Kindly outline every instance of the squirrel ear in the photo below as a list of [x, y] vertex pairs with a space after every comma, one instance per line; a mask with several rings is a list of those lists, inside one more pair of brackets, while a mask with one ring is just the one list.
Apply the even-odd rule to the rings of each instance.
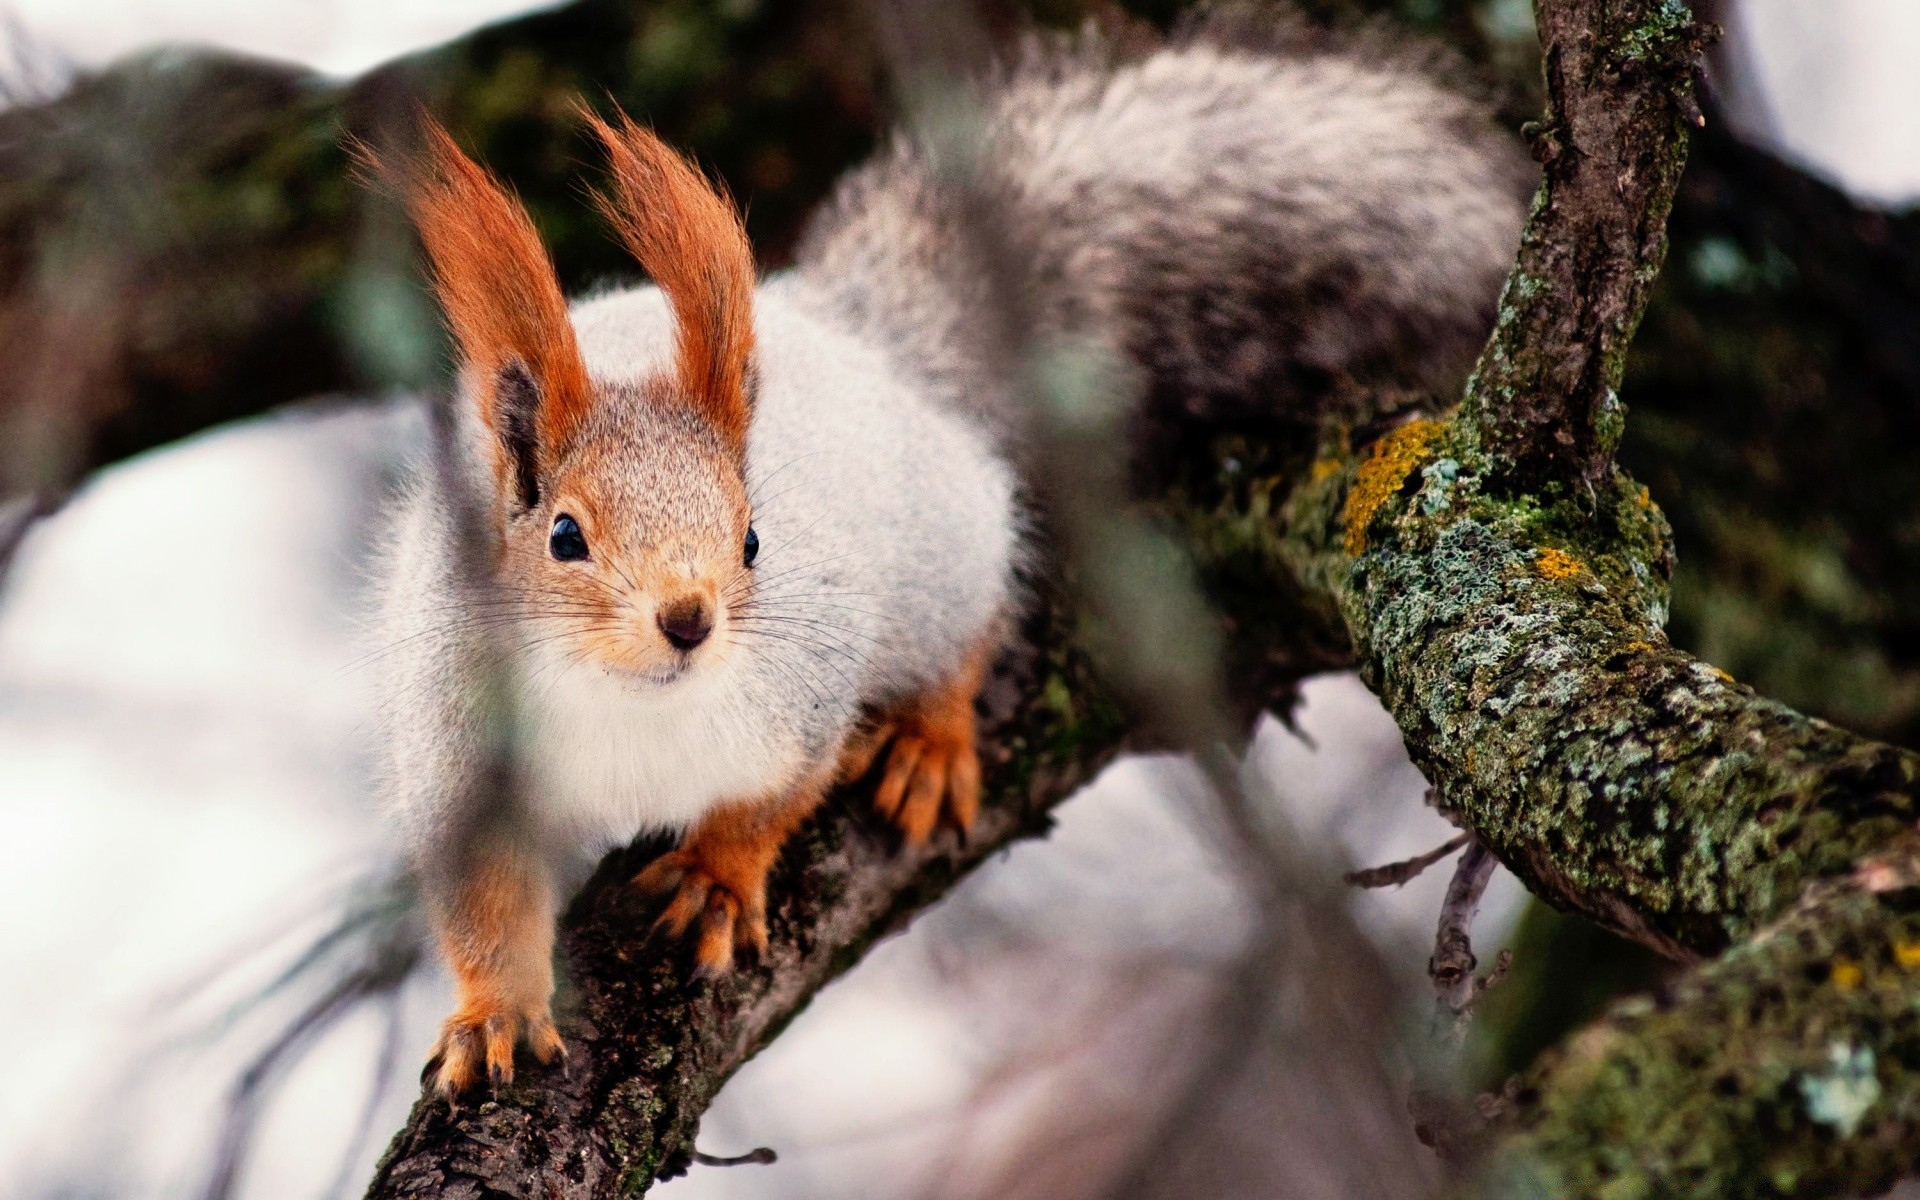
[[609, 152], [614, 194], [599, 196], [600, 207], [644, 269], [668, 297], [676, 317], [679, 378], [692, 401], [737, 451], [745, 446], [750, 410], [748, 375], [753, 342], [752, 303], [755, 271], [750, 247], [734, 203], [685, 158], [620, 112], [613, 126], [582, 106], [580, 113]]
[[489, 173], [466, 156], [443, 127], [422, 111], [418, 117], [423, 146], [414, 156], [387, 160], [360, 143], [352, 148], [365, 170], [401, 196], [430, 258], [432, 284], [458, 347], [464, 383], [496, 437], [495, 467], [501, 492], [527, 508], [538, 500], [538, 462], [564, 444], [591, 404], [591, 388], [553, 265], [524, 207]]

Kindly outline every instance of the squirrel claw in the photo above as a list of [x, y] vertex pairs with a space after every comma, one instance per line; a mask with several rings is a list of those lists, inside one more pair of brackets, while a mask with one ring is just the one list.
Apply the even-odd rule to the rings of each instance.
[[493, 1088], [510, 1084], [514, 1077], [514, 1051], [523, 1037], [537, 1060], [544, 1065], [566, 1060], [566, 1049], [549, 1012], [523, 1015], [503, 1011], [483, 1014], [463, 1011], [448, 1018], [423, 1073], [423, 1079], [431, 1073], [435, 1092], [457, 1110], [458, 1098], [475, 1087], [483, 1070]]
[[929, 731], [901, 732], [894, 741], [874, 802], [880, 813], [899, 828], [908, 847], [926, 844], [937, 825], [944, 823], [955, 829], [964, 840], [979, 812], [980, 772], [977, 753], [971, 737], [949, 737]]
[[949, 682], [928, 692], [896, 712], [868, 721], [851, 737], [841, 753], [839, 775], [842, 783], [863, 775], [884, 749], [887, 757], [873, 801], [877, 811], [899, 829], [908, 848], [924, 845], [942, 823], [956, 830], [963, 845], [980, 809], [981, 773], [976, 741], [975, 701], [990, 654], [984, 643]]
[[670, 851], [640, 872], [631, 885], [650, 898], [670, 897], [648, 932], [646, 944], [691, 937], [695, 978], [713, 980], [731, 973], [737, 949], [759, 955], [768, 945], [763, 902], [751, 897], [743, 899], [741, 891], [749, 890], [715, 875], [712, 866], [688, 849]]

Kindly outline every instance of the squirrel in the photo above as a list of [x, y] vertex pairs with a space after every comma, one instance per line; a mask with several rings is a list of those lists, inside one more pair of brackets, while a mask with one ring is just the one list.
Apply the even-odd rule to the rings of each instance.
[[[386, 791], [458, 989], [434, 1052], [438, 1092], [453, 1099], [485, 1076], [510, 1081], [520, 1044], [546, 1063], [565, 1053], [551, 1011], [555, 918], [570, 872], [644, 833], [679, 835], [632, 883], [663, 906], [655, 929], [690, 942], [695, 969], [710, 976], [767, 945], [767, 876], [785, 841], [836, 784], [879, 772], [873, 803], [911, 846], [974, 821], [982, 795], [974, 701], [1018, 606], [1016, 578], [1030, 539], [1019, 469], [1021, 414], [1009, 411], [978, 332], [986, 286], [934, 146], [906, 131], [845, 178], [802, 237], [794, 266], [760, 281], [736, 206], [690, 162], [623, 114], [606, 120], [581, 108], [610, 165], [602, 210], [653, 283], [568, 303], [530, 219], [514, 197], [427, 117], [415, 153], [366, 161], [403, 202], [421, 238], [459, 368], [444, 456], [397, 500], [381, 582]], [[1017, 227], [1038, 331], [1095, 335], [1141, 372], [1150, 391], [1197, 403], [1283, 406], [1311, 383], [1392, 356], [1455, 379], [1484, 335], [1524, 217], [1525, 160], [1477, 101], [1451, 86], [1436, 58], [1368, 36], [1330, 40], [1296, 17], [1204, 19], [1131, 57], [1094, 30], [1054, 41], [1036, 35], [976, 88], [979, 182]]]

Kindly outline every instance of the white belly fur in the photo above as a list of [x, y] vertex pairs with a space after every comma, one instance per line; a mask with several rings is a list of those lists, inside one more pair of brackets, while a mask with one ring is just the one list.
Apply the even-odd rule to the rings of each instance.
[[751, 704], [739, 670], [698, 671], [666, 687], [634, 685], [591, 665], [548, 661], [527, 663], [515, 757], [525, 771], [534, 815], [558, 849], [597, 852], [631, 841], [638, 834], [685, 829], [716, 805], [735, 800], [761, 800], [793, 784], [803, 764], [799, 742], [771, 720], [762, 705]]

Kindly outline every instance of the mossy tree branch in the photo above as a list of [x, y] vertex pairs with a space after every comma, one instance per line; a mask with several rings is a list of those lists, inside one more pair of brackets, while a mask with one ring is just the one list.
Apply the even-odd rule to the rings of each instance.
[[[1387, 704], [1440, 798], [1537, 893], [1678, 957], [1720, 953], [1651, 1003], [1623, 1009], [1534, 1070], [1497, 1143], [1498, 1176], [1519, 1195], [1823, 1195], [1887, 1187], [1920, 1155], [1914, 1004], [1920, 756], [1853, 736], [1765, 699], [1665, 643], [1668, 530], [1644, 490], [1611, 465], [1623, 355], [1662, 257], [1664, 221], [1680, 171], [1697, 33], [1680, 5], [1540, 0], [1550, 110], [1540, 128], [1547, 169], [1494, 335], [1457, 418], [1407, 423], [1362, 453], [1331, 452], [1288, 499], [1278, 553], [1310, 587], [1335, 596], [1364, 675]], [[1578, 117], [1610, 111], [1611, 124]]]

